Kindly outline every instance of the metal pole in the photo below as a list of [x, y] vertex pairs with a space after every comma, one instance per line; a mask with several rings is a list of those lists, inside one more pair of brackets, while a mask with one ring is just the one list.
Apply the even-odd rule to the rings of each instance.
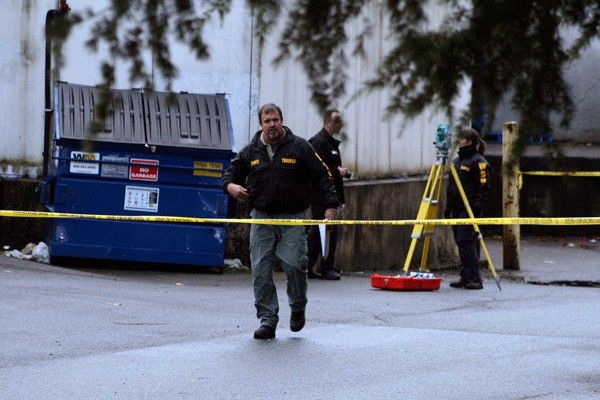
[[[518, 175], [515, 169], [518, 165], [518, 161], [515, 166], [506, 166], [514, 153], [514, 149], [518, 136], [518, 126], [517, 122], [512, 121], [503, 123], [502, 140], [502, 163], [503, 189], [502, 193], [503, 201], [503, 217], [507, 218], [512, 217], [519, 217], [519, 188]], [[520, 270], [520, 225], [505, 225], [503, 228], [503, 266], [504, 270]]]

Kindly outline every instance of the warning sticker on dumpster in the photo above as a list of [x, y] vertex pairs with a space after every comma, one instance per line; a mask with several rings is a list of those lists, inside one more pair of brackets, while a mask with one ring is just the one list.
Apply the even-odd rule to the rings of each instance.
[[[138, 159], [132, 158], [130, 161], [129, 178], [130, 180], [147, 181], [158, 181], [158, 169], [159, 161], [150, 159]], [[140, 165], [134, 165], [136, 164], [142, 164]]]
[[157, 212], [158, 210], [159, 188], [153, 188], [133, 186], [126, 186], [125, 191], [125, 196], [124, 209], [126, 210], [152, 212]]
[[69, 171], [72, 173], [87, 174], [99, 174], [100, 169], [98, 163], [93, 161], [100, 161], [100, 153], [94, 153], [78, 151], [71, 151], [71, 160], [83, 160], [81, 161], [70, 161]]
[[223, 168], [223, 163], [210, 162], [194, 161], [194, 167], [193, 176], [199, 176], [214, 177], [221, 178], [223, 174], [222, 172]]
[[103, 156], [102, 159], [103, 162], [101, 172], [101, 176], [104, 177], [116, 178], [127, 179], [129, 172], [129, 168], [127, 164], [129, 164], [129, 157], [111, 156]]

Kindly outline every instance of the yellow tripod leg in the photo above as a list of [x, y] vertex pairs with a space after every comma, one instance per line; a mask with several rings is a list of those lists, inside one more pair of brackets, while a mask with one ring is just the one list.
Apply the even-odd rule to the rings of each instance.
[[[431, 190], [430, 205], [426, 219], [436, 219], [438, 214], [439, 201], [441, 195], [443, 178], [445, 170], [445, 162], [438, 165]], [[435, 225], [427, 224], [424, 227], [423, 233], [425, 236], [421, 260], [419, 270], [422, 271], [426, 269], [432, 236], [435, 231]]]
[[403, 269], [403, 275], [406, 276], [408, 272], [411, 260], [415, 250], [418, 238], [412, 238], [411, 242], [405, 263]]
[[426, 269], [426, 267], [428, 256], [430, 246], [431, 238], [430, 236], [426, 236], [424, 240], [424, 242], [421, 260], [419, 270], [422, 271]]
[[[432, 166], [425, 189], [422, 201], [420, 205], [417, 217], [418, 220], [432, 219], [432, 213], [437, 214], [437, 204], [439, 200], [439, 189], [442, 185], [437, 183], [443, 175], [444, 167], [444, 163], [440, 163]], [[414, 226], [411, 236], [412, 240], [403, 269], [403, 275], [407, 275], [414, 252], [416, 248], [417, 240], [422, 237], [424, 230], [428, 233], [431, 229], [429, 225], [419, 224]], [[420, 269], [423, 269], [423, 263], [426, 263], [429, 246], [430, 237], [426, 236]], [[437, 198], [435, 196], [437, 190]]]
[[[483, 239], [481, 232], [477, 224], [474, 222], [473, 227], [477, 235], [480, 242], [481, 247], [484, 251], [490, 270], [499, 289], [501, 292], [500, 279], [498, 275], [497, 275], [488, 251]], [[461, 183], [458, 174], [454, 165], [450, 163], [450, 168], [453, 176], [458, 188], [468, 214], [470, 219], [475, 219], [474, 215], [471, 208]]]

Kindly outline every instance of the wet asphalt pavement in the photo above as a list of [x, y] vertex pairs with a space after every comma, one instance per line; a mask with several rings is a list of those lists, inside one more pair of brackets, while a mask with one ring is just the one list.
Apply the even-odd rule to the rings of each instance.
[[439, 291], [421, 292], [387, 291], [371, 288], [369, 274], [345, 276], [338, 282], [310, 280], [306, 328], [295, 334], [289, 330], [289, 310], [285, 295], [285, 276], [276, 273], [281, 310], [276, 340], [260, 341], [252, 339], [252, 331], [257, 328], [249, 273], [226, 272], [222, 275], [190, 272], [63, 268], [0, 256], [0, 399], [452, 399], [591, 399], [600, 397], [600, 289], [596, 287], [566, 286], [555, 283], [580, 273], [590, 282], [600, 278], [596, 243], [587, 247], [556, 242], [533, 241], [522, 244], [522, 272], [501, 271], [501, 243], [492, 239], [487, 243], [502, 280], [500, 292], [487, 273], [483, 291], [449, 289], [448, 282], [456, 277], [456, 271], [439, 272], [443, 282]]

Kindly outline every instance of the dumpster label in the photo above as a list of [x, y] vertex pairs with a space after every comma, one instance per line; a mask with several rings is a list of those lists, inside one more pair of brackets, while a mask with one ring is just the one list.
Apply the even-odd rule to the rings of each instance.
[[103, 156], [102, 158], [101, 177], [128, 179], [129, 169], [128, 165], [129, 163], [129, 157], [109, 156]]
[[[144, 159], [136, 159], [132, 158], [130, 161], [131, 165], [129, 171], [129, 180], [146, 181], [158, 181], [158, 168], [159, 162], [158, 160]], [[133, 165], [135, 164], [146, 164], [144, 165]], [[149, 165], [157, 165], [155, 167]]]
[[218, 177], [218, 178], [222, 177], [223, 163], [208, 162], [194, 161], [194, 168], [193, 175], [195, 176]]
[[[69, 170], [71, 173], [88, 174], [99, 174], [100, 169], [98, 162], [85, 162], [71, 161]], [[77, 151], [71, 151], [71, 159], [77, 160], [100, 161], [100, 153], [93, 153]]]
[[125, 193], [125, 198], [124, 209], [127, 210], [137, 211], [154, 212], [158, 212], [158, 206], [159, 188], [154, 188], [131, 186], [126, 186]]

